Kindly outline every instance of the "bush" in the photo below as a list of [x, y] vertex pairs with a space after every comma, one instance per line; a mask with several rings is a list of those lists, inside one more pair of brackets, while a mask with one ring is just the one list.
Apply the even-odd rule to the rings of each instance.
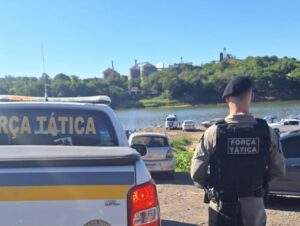
[[193, 154], [194, 153], [190, 152], [187, 150], [187, 146], [191, 144], [191, 140], [185, 137], [180, 137], [176, 138], [170, 139], [173, 146], [174, 152], [176, 159], [176, 171], [183, 172], [190, 172], [191, 165], [191, 161]]

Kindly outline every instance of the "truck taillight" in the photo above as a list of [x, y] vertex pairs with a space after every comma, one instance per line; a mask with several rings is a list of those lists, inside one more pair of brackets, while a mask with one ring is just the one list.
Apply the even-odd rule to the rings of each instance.
[[166, 157], [168, 159], [172, 159], [174, 156], [173, 149], [169, 149], [167, 152]]
[[143, 184], [133, 188], [130, 190], [128, 198], [129, 218], [129, 226], [160, 226], [160, 212], [158, 198], [155, 184], [152, 182], [148, 182], [150, 183]]

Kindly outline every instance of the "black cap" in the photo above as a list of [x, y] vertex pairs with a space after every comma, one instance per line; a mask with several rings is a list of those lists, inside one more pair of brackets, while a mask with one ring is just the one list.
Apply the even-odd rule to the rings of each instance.
[[233, 78], [229, 81], [229, 82], [224, 90], [222, 97], [223, 98], [225, 98], [229, 96], [238, 96], [248, 91], [252, 88], [252, 82], [249, 77], [243, 76], [237, 76]]

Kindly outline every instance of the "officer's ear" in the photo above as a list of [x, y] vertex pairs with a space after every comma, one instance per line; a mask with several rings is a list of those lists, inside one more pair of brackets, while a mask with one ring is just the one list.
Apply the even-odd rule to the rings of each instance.
[[226, 103], [228, 104], [230, 101], [230, 96], [226, 96], [225, 99]]

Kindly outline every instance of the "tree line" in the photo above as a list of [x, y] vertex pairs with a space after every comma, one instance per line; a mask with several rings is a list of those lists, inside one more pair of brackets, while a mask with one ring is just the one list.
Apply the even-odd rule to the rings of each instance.
[[47, 87], [47, 92], [48, 96], [55, 97], [85, 96], [102, 95], [107, 95], [111, 97], [112, 101], [112, 106], [117, 107], [121, 106], [124, 99], [126, 98], [128, 89], [128, 82], [127, 77], [117, 74], [113, 76], [109, 79], [105, 80], [101, 78], [92, 78], [82, 79], [77, 76], [73, 75], [68, 75], [61, 73], [51, 78], [47, 75], [39, 77], [17, 77], [10, 75], [0, 78], [0, 94], [9, 94], [35, 96], [44, 96], [45, 83]]
[[248, 57], [244, 60], [228, 59], [221, 62], [213, 62], [188, 70], [168, 69], [154, 73], [145, 79], [141, 84], [142, 88], [151, 93], [162, 96], [169, 99], [177, 99], [191, 104], [220, 102], [222, 93], [227, 83], [231, 77], [239, 75], [249, 76], [253, 80], [255, 92], [260, 100], [273, 100], [296, 99], [300, 97], [300, 61], [294, 58], [285, 57], [281, 58], [274, 56], [267, 56], [263, 57]]
[[[127, 76], [123, 76], [119, 74], [115, 74], [106, 79], [100, 78], [87, 78], [83, 79], [74, 75], [58, 74], [52, 78], [45, 76], [47, 85], [48, 95], [54, 97], [71, 96], [109, 95], [112, 100], [112, 106], [116, 108], [125, 107], [142, 107], [139, 101], [142, 98], [148, 98], [157, 97], [166, 98], [170, 100], [179, 100], [183, 102], [193, 104], [222, 102], [221, 95], [228, 81], [232, 76], [241, 75], [249, 76], [252, 78], [257, 96], [260, 100], [297, 99], [300, 97], [300, 61], [294, 58], [270, 56], [263, 57], [248, 57], [244, 60], [230, 59], [226, 59], [220, 62], [212, 62], [197, 67], [179, 68], [166, 68], [149, 75], [141, 81], [140, 80], [128, 81]], [[19, 95], [44, 96], [44, 77], [17, 77], [9, 75], [4, 77], [0, 78], [0, 94], [14, 94]], [[133, 95], [130, 91], [132, 87], [137, 87], [145, 92], [143, 95]]]

